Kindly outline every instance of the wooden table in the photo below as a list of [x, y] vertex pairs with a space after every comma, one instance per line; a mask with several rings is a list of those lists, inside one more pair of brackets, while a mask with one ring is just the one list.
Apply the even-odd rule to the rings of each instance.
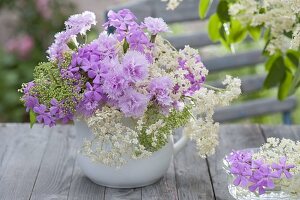
[[170, 200], [179, 199], [196, 200], [200, 199], [207, 200], [215, 199], [220, 200], [228, 200], [232, 199], [227, 190], [226, 176], [222, 169], [222, 160], [225, 155], [233, 149], [238, 149], [256, 147], [264, 143], [266, 138], [271, 136], [290, 138], [296, 140], [300, 140], [300, 126], [270, 126], [248, 125], [222, 125], [220, 133], [220, 144], [215, 155], [203, 160], [197, 156], [193, 145], [190, 145], [177, 155], [164, 178], [156, 184], [144, 188], [128, 189], [114, 189], [102, 187], [93, 183], [83, 175], [76, 163], [76, 159], [77, 145], [75, 139], [75, 132], [73, 126], [58, 126], [52, 129], [39, 126], [30, 129], [28, 124], [0, 124], [0, 200], [21, 200], [25, 199], [40, 200], [64, 199], [77, 200], [128, 199], [132, 200], [139, 199], [155, 200], [153, 199]]

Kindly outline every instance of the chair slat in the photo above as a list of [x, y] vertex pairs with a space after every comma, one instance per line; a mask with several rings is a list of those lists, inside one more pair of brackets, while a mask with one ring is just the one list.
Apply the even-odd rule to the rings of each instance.
[[189, 47], [197, 48], [206, 46], [214, 44], [210, 39], [207, 34], [208, 33], [194, 32], [196, 33], [191, 33], [177, 36], [167, 37], [167, 41], [168, 39], [172, 45], [177, 49], [182, 49], [187, 45], [191, 46]]
[[[248, 76], [240, 77], [241, 79], [242, 84], [241, 86], [242, 94], [246, 94], [254, 92], [259, 90], [263, 87], [263, 83], [265, 79], [266, 76], [264, 75], [253, 75], [255, 76], [250, 75]], [[223, 85], [221, 80], [217, 80], [219, 81], [210, 82], [209, 84], [215, 87], [222, 88], [224, 88], [224, 85]]]
[[265, 60], [263, 56], [262, 57], [261, 52], [260, 50], [256, 50], [254, 51], [247, 52], [245, 53], [231, 54], [227, 56], [214, 58], [205, 60], [203, 60], [203, 62], [208, 70], [213, 71], [223, 71], [221, 70], [240, 68], [245, 66], [249, 66], [254, 65], [261, 63]]
[[223, 122], [240, 119], [269, 114], [273, 113], [286, 112], [291, 111], [296, 107], [297, 103], [297, 101], [295, 97], [289, 97], [284, 101], [280, 101], [276, 99], [263, 99], [255, 100], [248, 102], [231, 106], [226, 107], [217, 109], [217, 110], [214, 115], [214, 119], [219, 122]]
[[[166, 10], [166, 2], [162, 2], [161, 0], [141, 0], [139, 1], [134, 1], [122, 4], [118, 6], [111, 7], [107, 10], [111, 9], [116, 11], [125, 8], [127, 8], [134, 12], [138, 19], [140, 21], [149, 16], [156, 17], [162, 17], [166, 23], [172, 23], [179, 22], [192, 21], [199, 20], [198, 8], [199, 0], [184, 0], [184, 3], [181, 3], [176, 10], [172, 11], [170, 10]], [[218, 0], [214, 0], [208, 12], [207, 17], [214, 13], [216, 9], [217, 3], [218, 5]]]

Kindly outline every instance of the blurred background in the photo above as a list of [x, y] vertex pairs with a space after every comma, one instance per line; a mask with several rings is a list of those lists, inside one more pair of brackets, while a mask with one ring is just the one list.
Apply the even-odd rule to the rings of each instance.
[[[88, 10], [95, 12], [98, 23], [94, 31], [95, 32], [102, 30], [101, 25], [104, 21], [105, 11], [110, 7], [119, 5], [128, 2], [128, 0], [63, 0], [0, 0], [0, 76], [0, 122], [24, 122], [28, 121], [28, 116], [19, 100], [21, 95], [17, 91], [21, 86], [21, 84], [32, 80], [32, 73], [34, 68], [38, 63], [46, 60], [46, 54], [45, 52], [54, 39], [54, 33], [61, 31], [64, 27], [64, 22], [69, 15]], [[217, 72], [209, 75], [208, 81], [212, 81], [222, 79], [228, 74], [239, 76], [251, 75], [264, 73], [264, 68], [263, 64], [256, 64], [258, 65]], [[207, 22], [198, 20], [186, 23], [173, 23], [170, 25], [172, 32], [172, 36], [197, 32], [207, 32]], [[233, 121], [239, 123], [253, 123], [276, 124], [282, 123], [282, 117], [281, 113], [277, 113]], [[231, 53], [226, 49], [220, 45], [210, 45], [200, 49], [201, 56], [207, 59], [211, 58], [220, 57]], [[261, 98], [276, 97], [276, 88], [269, 90], [262, 89], [257, 92], [243, 95], [237, 100], [237, 103]], [[251, 49], [262, 49], [263, 42], [250, 42], [241, 44], [235, 47], [237, 52], [245, 52]], [[298, 106], [292, 113], [292, 117], [293, 123], [300, 124], [300, 107]], [[299, 92], [296, 94], [298, 105], [300, 101], [300, 95]], [[176, 11], [169, 11], [171, 14], [176, 15]], [[130, 0], [131, 3], [139, 0]]]

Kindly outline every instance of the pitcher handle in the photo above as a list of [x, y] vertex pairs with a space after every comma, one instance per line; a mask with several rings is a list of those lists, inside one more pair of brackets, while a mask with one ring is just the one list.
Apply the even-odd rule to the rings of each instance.
[[182, 131], [182, 135], [181, 137], [174, 145], [174, 155], [178, 154], [186, 145], [189, 140], [189, 139]]

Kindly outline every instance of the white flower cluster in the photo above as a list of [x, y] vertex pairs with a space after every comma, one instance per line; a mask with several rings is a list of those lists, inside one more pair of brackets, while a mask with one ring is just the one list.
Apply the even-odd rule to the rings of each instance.
[[[240, 21], [246, 26], [250, 25], [254, 27], [259, 26], [263, 26], [270, 30], [270, 41], [267, 46], [266, 50], [272, 55], [278, 50], [286, 51], [287, 49], [292, 48], [297, 50], [299, 47], [299, 18], [298, 18], [300, 7], [300, 0], [266, 0], [262, 1], [250, 0], [239, 0], [235, 3], [230, 5], [229, 11], [230, 15], [234, 17]], [[285, 33], [290, 33], [288, 32], [293, 32], [293, 39], [286, 36]], [[264, 13], [259, 11], [264, 10]]]
[[[128, 159], [132, 158], [133, 159], [142, 158], [151, 154], [151, 153], [145, 150], [144, 146], [141, 145], [138, 140], [139, 132], [134, 130], [134, 126], [135, 122], [130, 118], [125, 118], [123, 113], [114, 108], [104, 107], [101, 111], [97, 111], [94, 116], [87, 119], [87, 124], [91, 129], [94, 135], [93, 139], [90, 141], [86, 139], [81, 149], [81, 153], [87, 156], [93, 161], [102, 163], [106, 165], [119, 167], [126, 163]], [[142, 120], [138, 123], [142, 125]]]
[[167, 5], [167, 10], [173, 10], [177, 8], [182, 0], [160, 0], [163, 2], [168, 2]]
[[225, 91], [219, 91], [211, 90], [206, 88], [202, 88], [194, 94], [191, 98], [194, 104], [199, 106], [193, 106], [192, 111], [193, 115], [196, 116], [184, 129], [184, 134], [188, 135], [190, 138], [196, 142], [197, 148], [201, 157], [206, 157], [206, 156], [214, 154], [215, 148], [218, 144], [218, 138], [219, 124], [214, 122], [213, 119], [214, 109], [219, 106], [224, 106], [229, 105], [230, 102], [241, 94], [241, 88], [240, 90], [241, 83], [240, 79], [229, 77], [231, 76], [226, 76], [226, 78], [223, 82], [224, 85], [227, 85]]
[[289, 171], [293, 175], [293, 179], [280, 179], [280, 183], [276, 183], [281, 185], [283, 189], [288, 191], [292, 193], [296, 193], [300, 194], [300, 155], [299, 157], [300, 151], [300, 142], [298, 141], [296, 142], [289, 139], [284, 139], [280, 140], [279, 138], [268, 138], [266, 143], [261, 147], [259, 152], [255, 153], [253, 156], [254, 159], [264, 159], [265, 162], [270, 164], [274, 163], [278, 163], [281, 157], [286, 157], [287, 159], [286, 164], [292, 164], [296, 166]]

